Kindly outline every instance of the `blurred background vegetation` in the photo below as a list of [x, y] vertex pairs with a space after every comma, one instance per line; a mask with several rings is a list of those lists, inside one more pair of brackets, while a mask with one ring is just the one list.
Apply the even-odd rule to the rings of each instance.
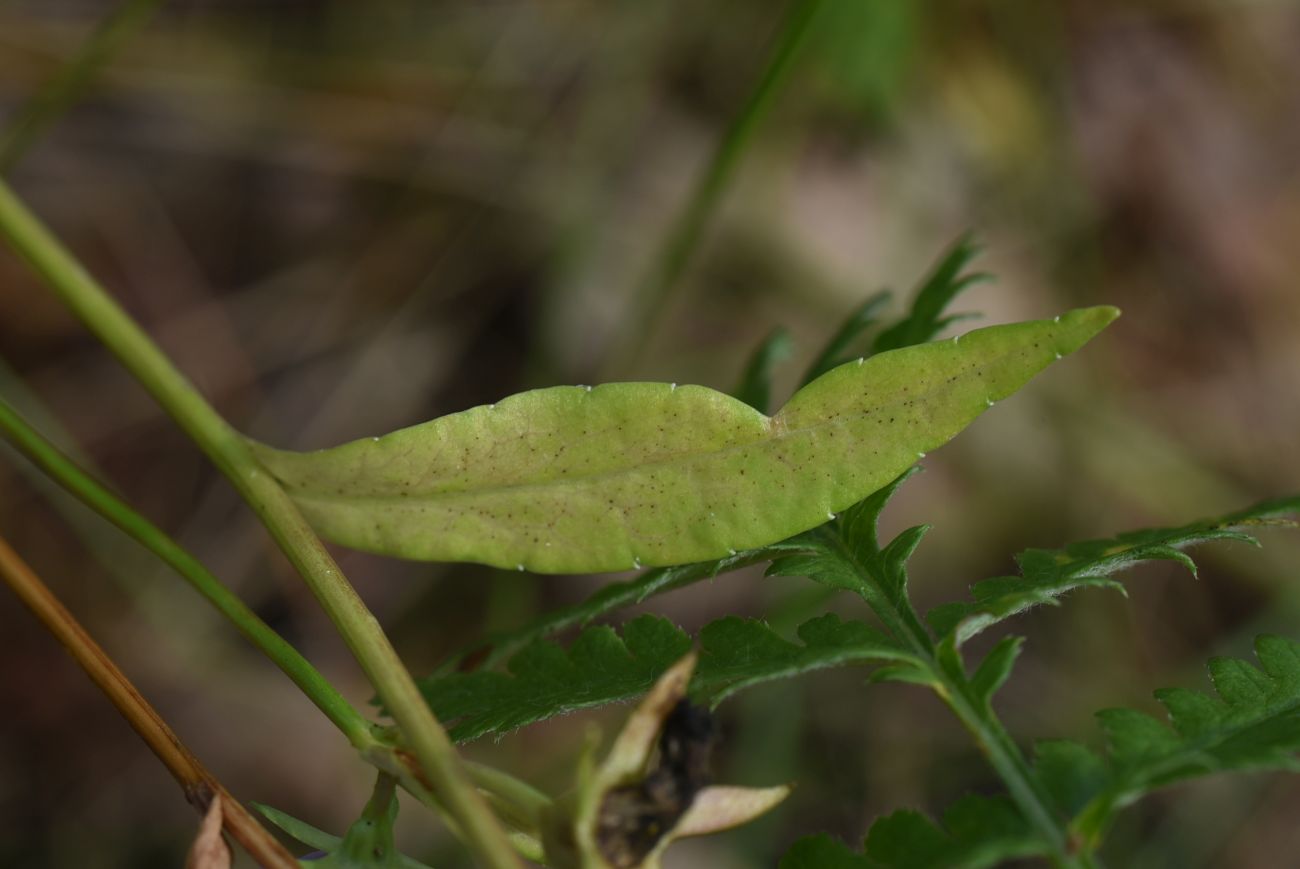
[[[777, 379], [778, 404], [838, 321], [872, 290], [895, 287], [897, 309], [938, 253], [968, 229], [986, 244], [979, 266], [998, 278], [963, 295], [957, 306], [996, 323], [1111, 302], [1126, 313], [1105, 335], [927, 459], [886, 516], [890, 529], [935, 524], [914, 562], [913, 588], [924, 605], [963, 595], [971, 581], [1012, 571], [1012, 553], [1150, 524], [1176, 524], [1300, 489], [1300, 8], [1284, 0], [824, 0], [800, 51], [745, 140], [694, 251], [662, 294], [652, 288], [666, 240], [721, 139], [754, 90], [797, 5], [785, 0], [336, 3], [332, 0], [134, 3], [111, 57], [24, 142], [11, 132], [114, 6], [91, 0], [0, 1], [0, 108], [6, 176], [239, 428], [270, 443], [311, 448], [390, 430], [536, 386], [636, 378], [732, 387], [754, 345], [780, 324], [796, 342]], [[164, 569], [4, 452], [0, 462], [0, 531], [40, 571], [230, 789], [340, 833], [366, 799], [369, 775], [315, 710]], [[0, 254], [0, 390], [193, 550], [361, 704], [370, 692], [327, 621], [247, 510], [170, 422], [7, 251]], [[758, 689], [722, 707], [718, 773], [731, 783], [799, 783], [787, 805], [754, 827], [672, 851], [672, 867], [769, 865], [797, 835], [824, 828], [856, 842], [874, 816], [904, 805], [937, 812], [962, 793], [999, 787], [973, 746], [930, 695], [898, 684], [863, 688], [859, 670]], [[177, 867], [197, 821], [166, 774], [59, 648], [8, 595], [0, 595], [0, 866]], [[1138, 570], [1129, 597], [1091, 591], [1016, 621], [1031, 642], [998, 707], [1018, 736], [1098, 738], [1090, 713], [1119, 703], [1157, 711], [1149, 691], [1167, 684], [1205, 687], [1201, 664], [1212, 653], [1245, 654], [1258, 630], [1300, 636], [1300, 543], [1271, 531], [1263, 551], [1220, 545], [1203, 551], [1199, 582], [1170, 565]], [[418, 675], [463, 643], [589, 593], [606, 578], [530, 577], [471, 566], [408, 564], [344, 552], [342, 563]], [[1120, 824], [1109, 851], [1114, 865], [1275, 867], [1300, 849], [1300, 785], [1292, 778], [1247, 776], [1195, 783], [1144, 803]], [[819, 605], [799, 582], [747, 571], [648, 604], [689, 629], [733, 611], [789, 626]], [[566, 785], [586, 720], [615, 721], [622, 709], [552, 721], [467, 751], [552, 789]], [[404, 848], [440, 867], [463, 865], [452, 842], [408, 811]]]

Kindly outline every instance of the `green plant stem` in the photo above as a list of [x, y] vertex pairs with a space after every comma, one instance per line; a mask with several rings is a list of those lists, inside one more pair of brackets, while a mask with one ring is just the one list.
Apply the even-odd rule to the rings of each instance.
[[4, 399], [0, 397], [0, 433], [34, 464], [81, 501], [147, 548], [175, 570], [234, 625], [243, 635], [280, 668], [360, 751], [377, 743], [370, 723], [292, 646], [266, 624], [187, 550], [63, 454], [21, 417]]
[[674, 286], [699, 246], [704, 230], [737, 168], [754, 132], [786, 82], [823, 0], [794, 0], [774, 49], [761, 76], [741, 108], [732, 119], [691, 191], [688, 200], [674, 220], [659, 250], [632, 298], [631, 313], [615, 345], [618, 355], [609, 366], [617, 374], [636, 360], [652, 336]]
[[164, 0], [125, 0], [105, 18], [79, 47], [75, 55], [19, 109], [0, 134], [0, 174], [8, 174], [39, 136], [73, 104], [97, 72], [117, 51], [121, 45], [150, 21]]
[[487, 793], [504, 817], [517, 828], [535, 836], [539, 834], [542, 814], [554, 804], [551, 798], [524, 782], [494, 767], [470, 762], [467, 766], [470, 774], [480, 789]]
[[868, 604], [895, 638], [907, 644], [913, 654], [925, 664], [932, 678], [934, 690], [973, 737], [1007, 787], [1012, 800], [1050, 849], [1054, 864], [1069, 869], [1084, 869], [1095, 865], [1089, 856], [1071, 853], [1065, 824], [1052, 807], [1052, 800], [1043, 790], [1023, 754], [994, 713], [978, 702], [967, 679], [944, 668], [929, 635], [910, 608], [896, 605], [872, 570], [859, 559], [837, 534], [834, 541], [840, 557], [849, 564], [863, 580], [860, 592]]
[[515, 867], [520, 865], [501, 826], [469, 778], [451, 741], [423, 700], [416, 685], [378, 623], [284, 491], [256, 462], [244, 438], [226, 423], [150, 339], [18, 200], [6, 184], [0, 181], [0, 233], [81, 320], [100, 339], [219, 468], [252, 507], [322, 605], [392, 715], [428, 780], [482, 863], [492, 867]]
[[993, 713], [982, 709], [970, 693], [969, 684], [964, 680], [959, 681], [940, 673], [936, 662], [935, 672], [942, 677], [940, 697], [971, 734], [984, 752], [990, 764], [1007, 786], [1012, 800], [1052, 849], [1055, 864], [1065, 867], [1091, 867], [1095, 865], [1088, 856], [1071, 852], [1063, 823], [1051, 807], [1050, 799], [1042, 790], [1022, 752]]
[[[400, 752], [377, 734], [372, 723], [359, 713], [299, 652], [262, 621], [191, 554], [55, 447], [4, 400], [0, 397], [0, 433], [40, 470], [171, 566], [240, 630], [255, 646], [282, 669], [348, 739], [366, 761], [397, 777], [420, 801], [441, 814], [445, 812], [402, 759]], [[534, 830], [542, 807], [551, 803], [547, 796], [501, 771], [478, 764], [468, 764], [470, 776], [495, 806], [511, 810], [502, 815], [523, 829]], [[523, 854], [538, 854], [535, 836], [513, 835], [512, 842]], [[532, 827], [524, 826], [526, 819], [532, 819]]]

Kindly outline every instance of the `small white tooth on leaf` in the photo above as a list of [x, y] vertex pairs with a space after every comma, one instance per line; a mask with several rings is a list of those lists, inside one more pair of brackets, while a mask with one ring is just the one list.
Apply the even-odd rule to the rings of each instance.
[[284, 451], [249, 442], [259, 461], [279, 480], [321, 536], [353, 548], [414, 559], [479, 562], [507, 569], [521, 563], [536, 573], [587, 573], [625, 570], [634, 559], [654, 567], [722, 558], [731, 550], [763, 547], [816, 526], [886, 484], [926, 452], [947, 442], [995, 401], [1007, 397], [1055, 359], [1080, 347], [1119, 314], [1113, 307], [1074, 310], [1058, 318], [979, 329], [949, 340], [892, 350], [833, 369], [800, 390], [771, 418], [722, 393], [697, 386], [627, 383], [534, 390], [383, 436], [310, 453]]

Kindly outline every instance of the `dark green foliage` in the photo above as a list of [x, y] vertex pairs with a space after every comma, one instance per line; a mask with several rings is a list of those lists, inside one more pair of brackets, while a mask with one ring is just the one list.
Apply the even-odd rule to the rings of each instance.
[[872, 353], [879, 353], [929, 341], [948, 325], [966, 317], [963, 315], [944, 315], [947, 307], [958, 294], [973, 285], [990, 279], [989, 275], [982, 273], [965, 274], [965, 269], [981, 250], [969, 237], [962, 237], [942, 257], [915, 295], [910, 313], [902, 320], [877, 336], [872, 346]]
[[[421, 688], [437, 716], [451, 725], [452, 737], [461, 740], [508, 731], [533, 722], [580, 709], [631, 699], [645, 692], [665, 670], [693, 648], [692, 638], [666, 620], [646, 614], [626, 624], [621, 635], [609, 626], [587, 627], [567, 650], [551, 642], [535, 641], [511, 658], [506, 672], [459, 673], [423, 680]], [[798, 628], [798, 643], [785, 640], [761, 622], [731, 616], [705, 626], [699, 637], [700, 659], [691, 690], [694, 697], [715, 703], [743, 688], [763, 682], [848, 663], [907, 660], [909, 656], [875, 628], [829, 614], [809, 620]]]
[[739, 384], [732, 392], [733, 396], [765, 414], [771, 411], [771, 382], [776, 365], [789, 355], [793, 343], [789, 334], [784, 328], [778, 327], [758, 346], [748, 362]]
[[484, 671], [456, 674], [423, 680], [421, 689], [439, 719], [453, 725], [449, 730], [454, 739], [472, 739], [488, 733], [505, 733], [532, 722], [581, 709], [631, 698], [645, 692], [665, 669], [692, 649], [689, 637], [665, 619], [645, 615], [627, 623], [622, 636], [606, 625], [586, 628], [567, 650], [545, 640], [532, 643], [509, 659], [507, 673]]
[[985, 657], [971, 678], [970, 684], [976, 697], [987, 708], [993, 696], [1008, 678], [1018, 656], [1023, 641], [1023, 637], [1009, 636], [1000, 641]]
[[[1300, 645], [1275, 637], [1261, 637], [1257, 647], [1261, 668], [1225, 658], [1209, 664], [1218, 697], [1181, 689], [1157, 692], [1173, 727], [1133, 710], [1108, 710], [1098, 714], [1108, 747], [1104, 754], [1067, 739], [1039, 742], [1032, 767], [996, 718], [992, 699], [1011, 675], [1023, 638], [1005, 637], [969, 669], [961, 649], [963, 641], [1004, 619], [1080, 587], [1121, 587], [1115, 574], [1142, 561], [1171, 560], [1197, 571], [1185, 548], [1214, 539], [1258, 543], [1249, 532], [1262, 525], [1290, 525], [1277, 517], [1300, 510], [1300, 498], [1276, 499], [1221, 517], [1172, 528], [1137, 531], [1054, 550], [1030, 549], [1016, 557], [1021, 574], [977, 583], [970, 601], [940, 605], [922, 621], [909, 598], [907, 565], [928, 527], [911, 527], [883, 545], [878, 536], [879, 515], [913, 469], [825, 524], [781, 543], [714, 561], [648, 571], [635, 580], [609, 585], [583, 602], [491, 642], [481, 672], [442, 673], [423, 682], [424, 693], [457, 740], [503, 732], [564, 712], [633, 698], [647, 690], [664, 670], [697, 644], [677, 627], [651, 615], [632, 620], [619, 633], [608, 627], [587, 627], [565, 650], [545, 637], [674, 588], [770, 559], [769, 575], [797, 576], [862, 597], [880, 621], [880, 629], [829, 614], [803, 623], [794, 643], [759, 622], [731, 617], [708, 624], [697, 639], [701, 658], [690, 690], [695, 699], [715, 704], [747, 686], [835, 665], [873, 663], [870, 681], [898, 681], [928, 686], [960, 717], [1009, 787], [1008, 797], [969, 796], [953, 804], [938, 823], [913, 810], [896, 811], [873, 824], [861, 853], [823, 834], [797, 842], [780, 862], [783, 869], [950, 869], [994, 866], [1013, 859], [1042, 856], [1062, 865], [1087, 865], [1116, 812], [1161, 785], [1216, 771], [1249, 768], [1300, 769]], [[943, 257], [920, 291], [907, 318], [875, 336], [872, 353], [927, 340], [955, 319], [942, 311], [960, 291], [984, 276], [963, 274], [976, 248], [962, 239]], [[888, 296], [880, 293], [857, 309], [815, 359], [810, 378], [852, 357]], [[778, 331], [758, 348], [736, 394], [761, 410], [770, 403], [772, 370], [789, 339]], [[507, 672], [486, 671], [495, 663], [508, 659]]]
[[1009, 859], [1046, 854], [1046, 850], [1012, 804], [1004, 799], [970, 795], [957, 801], [945, 812], [942, 825], [937, 825], [921, 813], [910, 810], [900, 810], [877, 820], [870, 828], [862, 854], [857, 854], [841, 843], [824, 835], [806, 838], [796, 843], [781, 860], [780, 869], [946, 869], [975, 869], [998, 865]]
[[930, 341], [949, 324], [965, 317], [961, 315], [944, 316], [944, 311], [956, 296], [972, 285], [988, 279], [983, 273], [964, 274], [966, 268], [980, 250], [968, 237], [962, 237], [945, 253], [914, 295], [912, 308], [906, 316], [890, 327], [878, 333], [870, 346], [855, 350], [864, 334], [877, 324], [879, 311], [890, 301], [891, 293], [883, 291], [873, 294], [849, 315], [813, 361], [800, 383], [806, 384], [839, 365], [857, 358]]
[[[854, 592], [866, 601], [896, 639], [916, 649], [929, 650], [929, 637], [908, 598], [906, 563], [928, 529], [924, 525], [908, 529], [882, 548], [878, 539], [878, 522], [881, 511], [901, 485], [916, 469], [912, 468], [883, 488], [848, 510], [835, 520], [790, 540], [799, 547], [775, 558], [768, 570], [769, 575], [803, 576], [830, 587]], [[927, 675], [909, 665], [901, 668], [889, 667], [876, 674], [908, 681], [931, 682]]]
[[834, 368], [863, 355], [866, 351], [856, 353], [851, 351], [860, 337], [878, 322], [878, 312], [891, 299], [891, 294], [885, 290], [871, 296], [849, 315], [813, 361], [801, 380], [801, 384], [807, 384]]
[[1142, 561], [1173, 560], [1183, 565], [1195, 575], [1196, 565], [1182, 549], [1211, 540], [1238, 540], [1258, 546], [1258, 541], [1246, 530], [1269, 525], [1292, 525], [1276, 517], [1300, 511], [1300, 498], [1292, 497], [1266, 501], [1235, 513], [1174, 528], [1148, 529], [1121, 534], [1113, 538], [1074, 543], [1061, 550], [1029, 549], [1016, 557], [1022, 575], [994, 578], [977, 583], [972, 589], [972, 601], [939, 605], [927, 615], [928, 622], [940, 637], [950, 637], [957, 645], [998, 622], [1038, 604], [1056, 604], [1058, 596], [1075, 589], [1091, 587], [1123, 588], [1111, 576]]
[[1218, 697], [1181, 687], [1156, 691], [1156, 697], [1166, 708], [1172, 728], [1144, 713], [1127, 709], [1109, 709], [1098, 714], [1108, 749], [1108, 762], [1079, 744], [1057, 740], [1038, 746], [1037, 772], [1063, 809], [1075, 817], [1074, 825], [1080, 834], [1092, 840], [1101, 834], [1114, 813], [1152, 790], [1177, 781], [1221, 771], [1249, 769], [1300, 769], [1300, 644], [1280, 637], [1262, 634], [1254, 645], [1260, 668], [1234, 658], [1215, 658], [1207, 666]]
[[879, 631], [861, 622], [842, 620], [834, 614], [826, 614], [804, 623], [796, 631], [802, 646], [785, 640], [759, 622], [731, 617], [708, 624], [701, 633], [702, 656], [693, 690], [715, 703], [744, 688], [774, 679], [838, 665], [874, 661], [910, 661], [911, 657]]
[[1042, 740], [1035, 745], [1035, 770], [1063, 816], [1072, 817], [1081, 811], [1091, 798], [1105, 786], [1109, 773], [1105, 760], [1084, 745], [1068, 740]]
[[1043, 854], [1045, 850], [1011, 803], [1004, 799], [970, 795], [957, 801], [944, 814], [942, 825], [938, 826], [919, 813], [908, 810], [900, 810], [875, 822], [867, 837], [864, 851], [875, 866], [902, 869], [971, 869], [997, 865], [1008, 859]]
[[798, 840], [781, 859], [778, 869], [872, 869], [874, 864], [863, 855], [854, 852], [842, 842], [826, 834], [818, 834]]
[[548, 612], [541, 618], [520, 628], [490, 637], [485, 643], [476, 645], [450, 657], [433, 675], [446, 674], [472, 662], [476, 666], [486, 668], [504, 660], [532, 642], [552, 635], [571, 627], [586, 625], [603, 615], [620, 608], [640, 603], [653, 596], [771, 559], [775, 554], [800, 548], [797, 538], [757, 550], [747, 550], [722, 559], [648, 570], [632, 580], [608, 584], [577, 604]]

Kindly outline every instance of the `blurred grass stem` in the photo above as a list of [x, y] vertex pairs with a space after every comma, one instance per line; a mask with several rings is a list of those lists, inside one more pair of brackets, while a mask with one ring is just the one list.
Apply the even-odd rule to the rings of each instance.
[[377, 743], [370, 724], [299, 652], [266, 624], [187, 550], [64, 455], [21, 417], [4, 399], [0, 397], [0, 433], [33, 463], [72, 494], [171, 566], [286, 674], [360, 751]]
[[219, 468], [252, 507], [317, 598], [365, 672], [381, 701], [392, 715], [433, 789], [456, 821], [483, 866], [516, 867], [519, 863], [499, 822], [470, 779], [445, 730], [440, 726], [379, 624], [291, 500], [274, 479], [256, 463], [244, 438], [217, 413], [153, 342], [38, 221], [5, 184], [0, 181], [0, 233], [78, 317], [100, 339]]
[[652, 338], [670, 300], [672, 291], [700, 244], [705, 227], [716, 210], [721, 197], [735, 173], [758, 125], [787, 81], [800, 50], [806, 41], [823, 0], [794, 0], [774, 49], [761, 76], [741, 108], [731, 121], [694, 186], [686, 203], [672, 224], [664, 241], [632, 298], [629, 315], [613, 346], [612, 373], [619, 374], [635, 363]]
[[129, 723], [182, 787], [188, 801], [204, 815], [215, 797], [221, 800], [223, 827], [263, 866], [272, 869], [296, 869], [298, 862], [221, 784], [184, 745], [179, 738], [104, 651], [4, 539], [0, 538], [0, 577], [67, 650]]
[[121, 45], [150, 21], [164, 0], [125, 0], [103, 20], [79, 47], [75, 55], [20, 108], [0, 133], [0, 175], [7, 175], [42, 133], [51, 125], [77, 100], [96, 73], [116, 52]]

